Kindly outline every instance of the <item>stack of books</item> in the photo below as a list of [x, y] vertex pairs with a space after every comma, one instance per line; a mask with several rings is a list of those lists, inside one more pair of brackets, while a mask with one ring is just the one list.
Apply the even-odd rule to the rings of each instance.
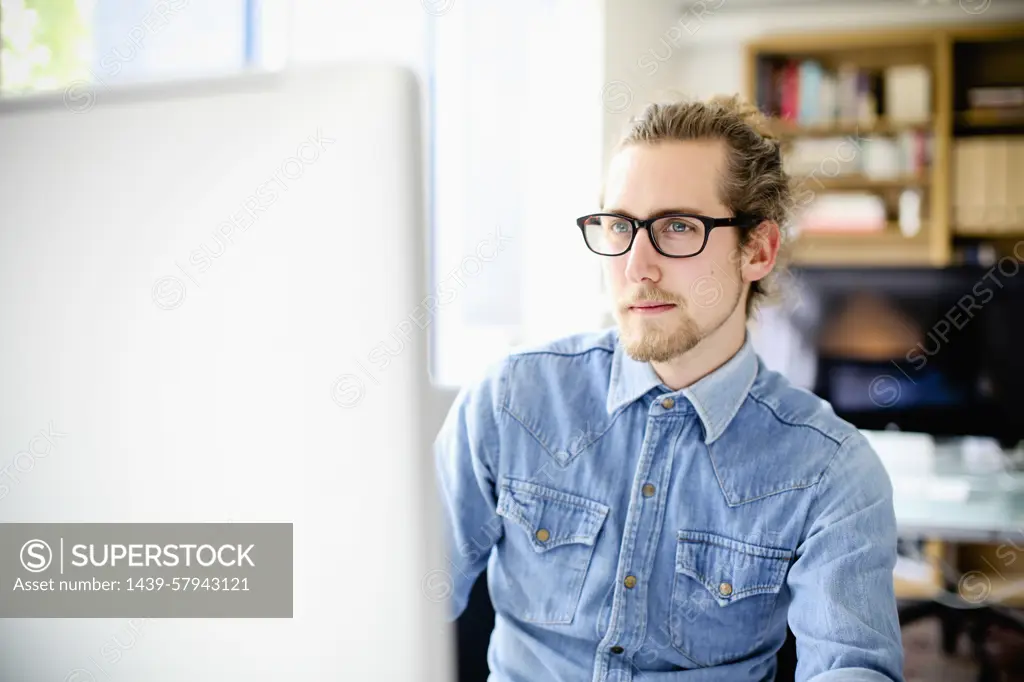
[[757, 82], [757, 102], [765, 114], [799, 126], [859, 125], [872, 126], [881, 118], [894, 123], [927, 123], [931, 118], [931, 73], [925, 65], [902, 65], [871, 71], [846, 62], [831, 70], [815, 59], [796, 60], [763, 58], [758, 61]]
[[806, 176], [811, 181], [843, 176], [860, 175], [873, 180], [894, 179], [924, 176], [932, 163], [934, 147], [931, 133], [919, 130], [906, 130], [891, 136], [849, 136], [809, 137], [796, 139], [789, 145], [784, 160], [784, 167], [789, 174], [796, 176]]
[[845, 192], [816, 194], [805, 207], [798, 207], [796, 219], [796, 228], [799, 233], [879, 233], [885, 231], [887, 226], [887, 217], [885, 204], [881, 197], [867, 192]]
[[1003, 124], [1017, 124], [1024, 123], [1024, 86], [1012, 86], [1010, 87], [984, 87], [970, 88], [967, 93], [970, 109], [961, 115], [962, 122], [975, 126], [997, 126]]
[[1024, 165], [1024, 136], [986, 136], [956, 139], [953, 148], [953, 224], [956, 231], [963, 233], [1019, 233], [1024, 230]]

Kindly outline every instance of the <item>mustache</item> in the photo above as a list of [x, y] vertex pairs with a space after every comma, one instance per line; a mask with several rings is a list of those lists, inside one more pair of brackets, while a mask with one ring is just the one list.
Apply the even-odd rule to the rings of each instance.
[[626, 309], [637, 304], [648, 302], [672, 304], [676, 305], [680, 307], [685, 307], [686, 303], [682, 297], [661, 290], [655, 287], [645, 287], [635, 291], [631, 295], [624, 298], [620, 303], [621, 309]]

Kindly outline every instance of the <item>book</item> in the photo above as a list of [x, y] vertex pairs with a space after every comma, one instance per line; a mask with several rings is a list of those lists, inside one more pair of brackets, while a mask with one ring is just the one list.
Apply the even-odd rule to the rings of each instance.
[[884, 111], [887, 119], [894, 122], [915, 123], [926, 123], [931, 117], [931, 74], [926, 66], [919, 64], [910, 64], [888, 67], [885, 72], [884, 96], [885, 94]]
[[984, 158], [983, 162], [988, 174], [987, 181], [984, 186], [983, 222], [986, 227], [995, 231], [1005, 230], [1010, 222], [1009, 200], [1007, 182], [1009, 170], [1008, 155], [1008, 146], [1006, 138], [990, 138], [984, 140], [983, 150]]
[[788, 61], [783, 70], [783, 82], [781, 96], [780, 116], [784, 120], [792, 122], [797, 122], [799, 118], [799, 64], [795, 61]]
[[1008, 220], [1011, 227], [1017, 230], [1024, 228], [1024, 191], [1020, 190], [1024, 187], [1024, 137], [1013, 137], [1008, 141], [1008, 173], [1007, 184], [1011, 188]]
[[823, 70], [820, 64], [813, 60], [805, 60], [800, 63], [799, 69], [798, 102], [798, 120], [801, 125], [815, 125], [821, 123], [825, 123], [820, 114], [821, 83], [823, 74]]
[[800, 232], [808, 233], [839, 232], [883, 232], [887, 224], [885, 203], [882, 198], [874, 194], [865, 192], [849, 192], [847, 193], [823, 193], [816, 197], [798, 218], [797, 222]]
[[1024, 87], [979, 87], [968, 89], [967, 95], [969, 104], [972, 109], [1024, 107]]

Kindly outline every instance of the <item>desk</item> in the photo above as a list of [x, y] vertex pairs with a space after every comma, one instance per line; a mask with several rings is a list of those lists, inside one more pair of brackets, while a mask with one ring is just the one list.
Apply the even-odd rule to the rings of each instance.
[[996, 679], [994, 664], [989, 660], [984, 644], [989, 628], [995, 624], [1024, 633], [1024, 621], [1004, 607], [1024, 605], [1024, 472], [975, 473], [965, 465], [963, 454], [955, 444], [935, 447], [930, 466], [917, 470], [901, 465], [898, 452], [879, 452], [890, 471], [894, 489], [894, 507], [900, 538], [926, 540], [924, 554], [930, 569], [925, 580], [910, 580], [898, 572], [894, 579], [897, 597], [905, 602], [900, 609], [901, 625], [926, 617], [938, 617], [943, 627], [943, 650], [952, 654], [961, 631], [968, 631], [981, 669], [981, 680]]
[[965, 465], [962, 451], [954, 444], [934, 446], [931, 466], [924, 470], [901, 466], [899, 462], [900, 452], [886, 451], [897, 445], [884, 443], [875, 447], [886, 464], [894, 489], [894, 507], [901, 537], [937, 538], [959, 542], [997, 542], [1011, 538], [1024, 539], [1024, 472], [974, 473]]

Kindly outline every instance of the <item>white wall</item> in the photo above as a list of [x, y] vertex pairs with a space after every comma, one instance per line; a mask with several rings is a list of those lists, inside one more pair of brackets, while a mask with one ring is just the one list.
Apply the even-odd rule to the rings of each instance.
[[[669, 0], [605, 0], [604, 51], [604, 86], [601, 94], [604, 111], [602, 168], [606, 167], [611, 149], [632, 116], [640, 111], [647, 102], [657, 98], [675, 85], [677, 74], [671, 56], [687, 31], [687, 27], [679, 24], [687, 20], [678, 10], [678, 4]], [[670, 60], [660, 63], [655, 55], [668, 56]]]

